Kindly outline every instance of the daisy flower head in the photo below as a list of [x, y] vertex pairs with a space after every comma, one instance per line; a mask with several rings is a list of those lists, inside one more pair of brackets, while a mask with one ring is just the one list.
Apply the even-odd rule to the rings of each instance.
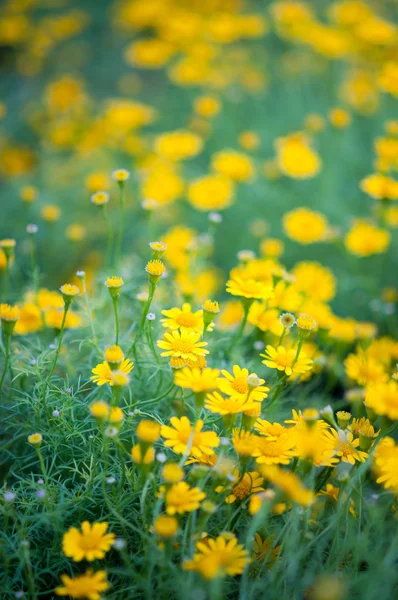
[[198, 487], [190, 487], [188, 483], [184, 481], [181, 481], [172, 485], [166, 493], [165, 496], [166, 511], [168, 515], [183, 514], [187, 512], [191, 512], [198, 509], [202, 500], [206, 499], [206, 494]]
[[141, 420], [137, 427], [136, 432], [137, 437], [141, 442], [148, 443], [152, 444], [157, 441], [160, 435], [161, 425], [157, 422], [149, 419]]
[[112, 371], [107, 361], [100, 363], [94, 368], [92, 370], [93, 375], [90, 379], [99, 386], [106, 384], [113, 386], [114, 384], [114, 380], [113, 376], [116, 374], [121, 374], [127, 376], [131, 372], [135, 365], [128, 359], [124, 359], [119, 366], [117, 371]]
[[74, 578], [67, 575], [61, 575], [62, 586], [55, 587], [55, 593], [59, 596], [69, 596], [73, 598], [86, 598], [89, 600], [101, 600], [102, 594], [105, 591], [109, 589], [110, 585], [107, 579], [106, 572], [102, 570], [94, 572], [92, 569], [88, 569], [83, 575], [79, 575]]
[[208, 538], [204, 541], [197, 542], [196, 547], [196, 552], [191, 560], [187, 560], [182, 567], [186, 570], [192, 570], [198, 572], [206, 579], [210, 580], [227, 575], [233, 576], [241, 574], [249, 562], [248, 552], [238, 542], [237, 538], [232, 534], [228, 534], [224, 533], [214, 539]]
[[255, 410], [259, 403], [245, 397], [234, 396], [224, 397], [218, 391], [207, 395], [205, 403], [205, 408], [209, 410], [210, 412], [224, 416], [235, 415], [244, 412], [244, 411]]
[[149, 261], [146, 266], [145, 269], [149, 276], [150, 282], [156, 284], [165, 272], [165, 266], [162, 261], [158, 259], [154, 259]]
[[294, 315], [290, 313], [283, 313], [282, 315], [281, 313], [279, 320], [281, 324], [285, 329], [289, 329], [293, 327], [296, 323], [296, 319]]
[[70, 303], [74, 297], [75, 297], [80, 294], [80, 290], [77, 285], [67, 283], [65, 284], [64, 284], [60, 287], [60, 291], [63, 297], [65, 303]]
[[101, 207], [109, 203], [110, 197], [109, 199], [109, 194], [105, 191], [97, 191], [91, 195], [90, 201], [95, 205]]
[[198, 419], [193, 427], [186, 416], [180, 418], [173, 416], [170, 420], [170, 426], [163, 425], [161, 428], [161, 436], [165, 439], [164, 444], [178, 454], [185, 454], [190, 444], [191, 448], [191, 454], [196, 457], [203, 455], [214, 455], [214, 448], [219, 446], [220, 441], [217, 435], [214, 431], [202, 431], [204, 424], [202, 420]]
[[16, 306], [12, 306], [8, 304], [0, 304], [0, 319], [3, 321], [12, 323], [16, 323], [20, 316], [20, 309]]
[[130, 177], [130, 173], [128, 170], [124, 169], [118, 169], [113, 171], [111, 175], [113, 180], [117, 182], [119, 184], [124, 184]]
[[161, 258], [166, 251], [167, 249], [167, 244], [161, 241], [153, 241], [155, 242], [150, 242], [149, 245], [151, 249], [153, 254], [153, 258], [156, 260]]
[[242, 279], [236, 276], [234, 279], [230, 279], [227, 283], [226, 291], [232, 295], [251, 300], [258, 299], [270, 299], [273, 295], [273, 287], [264, 283], [265, 282], [252, 279]]
[[81, 531], [74, 526], [64, 534], [62, 544], [62, 549], [65, 555], [71, 558], [77, 563], [84, 559], [90, 562], [97, 559], [102, 559], [111, 547], [115, 539], [115, 533], [106, 533], [109, 526], [107, 522], [98, 522], [91, 524], [85, 520], [81, 525]]
[[120, 365], [124, 359], [124, 355], [123, 352], [119, 346], [115, 344], [106, 348], [105, 353], [105, 360], [109, 365], [111, 369], [117, 369]]
[[217, 389], [218, 384], [219, 370], [208, 368], [201, 369], [193, 367], [192, 369], [185, 367], [175, 373], [174, 381], [177, 386], [187, 389], [191, 389], [195, 393], [208, 392]]
[[120, 295], [122, 286], [124, 285], [124, 281], [121, 277], [113, 275], [113, 276], [107, 278], [105, 282], [105, 284], [108, 289], [110, 295], [113, 300], [117, 300]]
[[157, 535], [162, 538], [170, 538], [175, 536], [178, 531], [178, 521], [176, 517], [168, 515], [159, 515], [155, 521], [153, 527], [156, 534]]
[[332, 429], [325, 432], [325, 433], [332, 441], [335, 455], [339, 457], [341, 461], [353, 465], [357, 462], [364, 462], [369, 454], [359, 449], [359, 439], [354, 439], [353, 433], [347, 430], [338, 430]]
[[180, 332], [175, 330], [165, 334], [163, 340], [157, 340], [157, 346], [161, 349], [165, 351], [161, 353], [161, 356], [167, 356], [189, 360], [196, 362], [199, 357], [204, 356], [210, 352], [204, 347], [207, 346], [207, 342], [201, 341], [201, 332], [183, 331]]
[[304, 314], [300, 314], [296, 321], [297, 328], [298, 326], [300, 336], [305, 338], [309, 336], [311, 332], [315, 329], [317, 324], [315, 320], [312, 316]]
[[311, 370], [312, 368], [312, 360], [308, 358], [305, 352], [301, 351], [297, 358], [297, 349], [288, 349], [283, 346], [274, 347], [270, 345], [266, 345], [266, 354], [260, 354], [265, 360], [261, 361], [268, 367], [282, 371], [289, 377], [293, 374], [301, 374]]
[[268, 388], [262, 384], [266, 382], [262, 379], [258, 378], [256, 374], [249, 374], [248, 369], [239, 367], [238, 365], [233, 365], [232, 374], [225, 370], [221, 371], [223, 378], [220, 378], [218, 382], [218, 387], [221, 392], [231, 397], [243, 398], [247, 400], [250, 394], [250, 400], [251, 402], [255, 401], [260, 402], [267, 397]]
[[38, 433], [34, 433], [34, 434], [29, 435], [27, 439], [28, 443], [36, 447], [40, 447], [43, 439], [42, 434]]
[[203, 314], [203, 310], [198, 310], [193, 312], [189, 303], [184, 303], [181, 308], [181, 309], [177, 307], [161, 311], [166, 318], [161, 320], [162, 326], [171, 330], [189, 331], [202, 332], [204, 327]]
[[99, 401], [93, 402], [90, 406], [90, 412], [93, 417], [100, 421], [102, 421], [108, 418], [110, 413], [110, 408], [109, 404], [105, 401]]

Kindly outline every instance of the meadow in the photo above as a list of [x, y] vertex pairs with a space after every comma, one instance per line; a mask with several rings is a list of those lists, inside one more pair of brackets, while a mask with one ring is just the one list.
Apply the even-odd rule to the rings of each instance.
[[378, 600], [397, 597], [398, 395], [397, 245], [398, 207], [398, 17], [394, 0], [308, 0], [5, 0], [0, 5], [0, 411], [0, 598], [116, 600], [258, 600]]

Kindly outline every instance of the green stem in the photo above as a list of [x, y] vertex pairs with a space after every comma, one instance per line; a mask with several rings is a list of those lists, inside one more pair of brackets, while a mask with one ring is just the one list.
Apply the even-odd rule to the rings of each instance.
[[156, 287], [156, 283], [150, 282], [150, 286], [148, 299], [144, 307], [139, 327], [134, 340], [128, 351], [127, 355], [129, 356], [134, 349], [141, 335], [146, 322], [146, 317], [148, 313], [152, 303]]
[[116, 253], [115, 264], [118, 265], [120, 258], [121, 251], [122, 247], [124, 228], [125, 209], [124, 186], [124, 182], [118, 182], [119, 188], [120, 215], [119, 225], [118, 232], [117, 240]]
[[149, 320], [149, 326], [147, 330], [147, 338], [149, 346], [157, 364], [160, 364], [160, 360], [158, 355], [156, 351], [156, 348], [154, 343], [153, 334], [153, 322]]
[[10, 259], [7, 255], [6, 258], [6, 267], [4, 275], [4, 302], [7, 302], [8, 298], [9, 291], [10, 273]]
[[82, 280], [83, 292], [86, 309], [89, 321], [92, 334], [93, 341], [96, 345], [97, 343], [97, 338], [91, 313], [91, 311], [87, 291], [85, 279], [83, 276]]
[[242, 336], [246, 325], [250, 307], [251, 303], [252, 302], [243, 302], [244, 314], [243, 318], [241, 322], [240, 326], [232, 340], [231, 344], [227, 350], [228, 353], [231, 353], [233, 349], [238, 342]]
[[1, 377], [0, 384], [0, 397], [2, 397], [4, 380], [8, 369], [10, 350], [10, 338], [11, 336], [6, 334], [5, 337], [5, 360], [4, 369]]
[[48, 415], [48, 410], [46, 402], [46, 395], [49, 383], [52, 376], [56, 367], [61, 348], [64, 334], [64, 331], [67, 313], [71, 302], [65, 302], [64, 307], [63, 317], [61, 325], [60, 333], [59, 338], [58, 345], [52, 367], [50, 372], [46, 379], [44, 387], [43, 396], [42, 400], [45, 411]]
[[113, 304], [115, 320], [115, 344], [118, 345], [119, 341], [119, 324], [118, 309], [117, 304], [118, 298], [113, 298]]
[[107, 246], [105, 258], [105, 262], [106, 266], [109, 266], [111, 262], [111, 258], [113, 239], [113, 230], [111, 222], [108, 215], [107, 207], [104, 205], [102, 208], [102, 212], [106, 226], [107, 232]]

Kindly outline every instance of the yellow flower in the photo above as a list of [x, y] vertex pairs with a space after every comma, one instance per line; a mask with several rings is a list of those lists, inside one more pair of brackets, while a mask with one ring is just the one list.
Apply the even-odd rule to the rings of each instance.
[[360, 462], [364, 462], [368, 455], [367, 453], [356, 448], [359, 446], [359, 439], [354, 439], [352, 432], [332, 429], [325, 431], [325, 435], [329, 437], [333, 442], [335, 455], [339, 457], [341, 461], [349, 464], [354, 465], [356, 461]]
[[189, 184], [187, 195], [190, 202], [197, 210], [204, 211], [211, 211], [224, 209], [231, 205], [233, 199], [234, 191], [233, 184], [229, 178], [219, 174], [205, 176], [195, 180]]
[[293, 447], [294, 445], [294, 441], [288, 433], [284, 433], [277, 438], [269, 437], [256, 437], [255, 448], [252, 453], [252, 456], [255, 457], [258, 464], [272, 465], [277, 464], [288, 464], [294, 455]]
[[89, 568], [84, 574], [72, 578], [67, 575], [62, 575], [61, 580], [63, 585], [56, 588], [55, 589], [56, 594], [60, 596], [69, 596], [76, 599], [86, 598], [89, 600], [101, 600], [102, 593], [111, 587], [106, 578], [106, 572], [102, 570], [94, 572]]
[[340, 129], [345, 128], [349, 126], [351, 122], [351, 115], [345, 110], [339, 107], [335, 107], [329, 111], [328, 117], [330, 121], [333, 126]]
[[386, 382], [379, 382], [369, 386], [366, 391], [365, 400], [365, 405], [373, 410], [377, 414], [386, 416], [393, 421], [398, 421], [398, 383], [393, 380]]
[[61, 210], [58, 206], [52, 205], [45, 205], [41, 210], [41, 215], [44, 220], [50, 222], [54, 222], [58, 220], [59, 220], [61, 214]]
[[382, 253], [387, 249], [390, 243], [390, 236], [389, 232], [378, 227], [366, 221], [360, 219], [355, 221], [345, 238], [345, 245], [348, 251], [353, 254], [362, 257], [371, 256], [369, 255]]
[[[94, 368], [92, 370], [93, 375], [90, 379], [99, 386], [106, 384], [114, 385], [112, 378], [112, 372], [109, 366], [108, 362], [104, 361], [105, 362], [100, 363]], [[124, 375], [128, 375], [132, 370], [134, 368], [134, 364], [128, 359], [124, 359], [119, 367], [119, 371], [121, 371]]]
[[15, 327], [15, 334], [20, 335], [24, 335], [35, 332], [39, 330], [43, 327], [43, 321], [41, 312], [39, 307], [32, 303], [26, 303], [21, 306], [20, 311], [20, 315]]
[[200, 153], [203, 147], [203, 142], [201, 138], [189, 131], [179, 130], [160, 135], [155, 140], [154, 148], [157, 153], [172, 161], [181, 161], [193, 157]]
[[8, 304], [0, 304], [0, 319], [7, 322], [14, 322], [14, 323], [19, 319], [20, 315], [20, 309], [16, 306], [12, 306]]
[[232, 485], [231, 493], [225, 498], [226, 503], [231, 504], [237, 500], [242, 501], [248, 498], [252, 494], [264, 491], [263, 485], [263, 478], [257, 471], [249, 471], [245, 473], [240, 477], [238, 468], [233, 473], [234, 482]]
[[213, 413], [219, 414], [223, 416], [232, 415], [256, 409], [259, 405], [259, 403], [254, 401], [250, 398], [237, 396], [237, 395], [225, 398], [217, 392], [215, 392], [207, 395], [205, 403], [205, 408], [209, 410]]
[[304, 134], [299, 133], [290, 135], [285, 138], [279, 138], [275, 143], [277, 154], [277, 163], [283, 174], [296, 179], [303, 179], [315, 177], [320, 171], [322, 166], [322, 162], [318, 154], [311, 147], [310, 143]]
[[20, 195], [21, 199], [25, 202], [30, 203], [36, 200], [38, 196], [38, 189], [32, 186], [28, 185], [23, 187], [20, 191]]
[[43, 437], [42, 436], [40, 433], [36, 433], [29, 435], [27, 439], [30, 444], [34, 446], [38, 447], [41, 445]]
[[272, 483], [278, 488], [292, 501], [302, 505], [307, 506], [311, 504], [314, 498], [314, 496], [312, 492], [304, 487], [299, 477], [292, 472], [284, 470], [276, 466], [260, 467], [260, 472], [268, 481]]
[[273, 289], [271, 285], [266, 285], [263, 281], [259, 281], [252, 279], [243, 279], [236, 277], [227, 281], [226, 288], [227, 292], [234, 296], [237, 296], [250, 299], [270, 299], [273, 295]]
[[187, 512], [191, 512], [198, 509], [202, 500], [206, 497], [206, 494], [198, 487], [191, 488], [188, 483], [181, 481], [171, 486], [165, 495], [166, 511], [168, 515], [183, 514]]
[[296, 324], [299, 330], [301, 330], [304, 332], [311, 332], [317, 325], [316, 321], [315, 320], [312, 316], [305, 314], [300, 314], [296, 321]]
[[177, 330], [190, 332], [202, 332], [204, 327], [203, 316], [203, 310], [192, 312], [190, 303], [184, 303], [181, 308], [174, 308], [162, 311], [162, 314], [168, 318], [160, 320], [163, 326], [171, 330]]
[[108, 288], [112, 289], [116, 289], [120, 288], [124, 285], [124, 281], [121, 277], [115, 276], [107, 277], [105, 284]]
[[201, 369], [195, 367], [191, 369], [186, 367], [175, 372], [174, 381], [177, 386], [187, 389], [191, 389], [194, 393], [208, 392], [217, 388], [218, 382], [219, 370], [208, 368]]
[[[64, 313], [63, 309], [49, 308], [45, 310], [45, 322], [47, 326], [57, 329], [61, 329], [63, 318]], [[65, 328], [78, 328], [81, 324], [81, 320], [79, 316], [69, 310], [66, 317], [65, 324]]]
[[201, 332], [183, 331], [180, 332], [175, 330], [170, 333], [165, 333], [164, 340], [157, 340], [157, 346], [165, 351], [161, 353], [161, 356], [172, 356], [177, 358], [180, 357], [188, 360], [196, 361], [199, 356], [204, 356], [210, 352], [203, 347], [207, 346], [207, 342], [199, 341], [201, 337]]
[[110, 408], [109, 419], [110, 423], [115, 424], [119, 424], [123, 421], [124, 417], [124, 414], [121, 408], [117, 406], [115, 406]]
[[146, 272], [148, 273], [150, 277], [155, 278], [157, 279], [161, 277], [165, 271], [165, 267], [164, 263], [160, 260], [156, 259], [157, 260], [152, 260], [148, 262], [145, 268]]
[[292, 271], [292, 275], [295, 277], [294, 286], [298, 291], [303, 293], [309, 298], [314, 301], [323, 302], [328, 302], [335, 297], [336, 289], [336, 279], [333, 274], [332, 271], [315, 261], [304, 261], [296, 264]]
[[160, 424], [158, 422], [146, 419], [141, 420], [136, 429], [136, 434], [139, 440], [146, 443], [152, 443], [156, 442], [159, 437], [161, 428]]
[[398, 62], [390, 61], [383, 64], [381, 72], [378, 79], [378, 84], [381, 89], [395, 97], [398, 97]]
[[166, 538], [174, 537], [178, 530], [178, 520], [173, 516], [165, 515], [161, 515], [157, 517], [154, 523], [154, 528], [155, 532], [159, 537]]
[[241, 147], [247, 150], [254, 150], [258, 148], [261, 142], [261, 140], [259, 136], [256, 132], [252, 131], [243, 131], [239, 136], [238, 140]]
[[180, 467], [178, 463], [166, 463], [162, 470], [162, 477], [165, 482], [170, 483], [177, 483], [182, 480], [184, 476], [184, 470]]
[[98, 191], [92, 194], [90, 199], [92, 203], [98, 206], [102, 206], [108, 203], [109, 201], [109, 195], [107, 192], [103, 191]]
[[125, 51], [125, 58], [128, 63], [146, 69], [157, 69], [166, 65], [175, 52], [175, 49], [171, 43], [161, 39], [153, 38], [151, 39], [141, 39], [129, 45]]
[[96, 522], [91, 525], [87, 520], [81, 523], [81, 532], [75, 526], [70, 529], [64, 534], [62, 544], [62, 549], [65, 555], [71, 558], [77, 563], [84, 559], [90, 562], [97, 559], [102, 559], [111, 547], [115, 539], [115, 534], [106, 532], [109, 526], [107, 522]]
[[80, 292], [79, 288], [75, 285], [66, 283], [68, 284], [61, 285], [60, 290], [61, 294], [64, 296], [72, 298], [80, 293]]
[[194, 104], [194, 109], [197, 114], [203, 117], [209, 117], [211, 118], [215, 116], [219, 113], [221, 107], [218, 99], [214, 97], [210, 96], [200, 96], [195, 99]]
[[138, 444], [131, 448], [131, 454], [133, 462], [137, 464], [141, 464], [145, 465], [152, 464], [155, 458], [155, 452], [153, 447], [151, 446], [147, 448], [143, 448]]
[[297, 208], [285, 214], [283, 218], [283, 225], [286, 235], [295, 241], [305, 245], [325, 240], [328, 229], [328, 224], [326, 219], [321, 213], [305, 208]]
[[383, 484], [384, 488], [393, 491], [396, 495], [398, 492], [398, 446], [391, 437], [385, 437], [379, 443], [374, 453], [374, 468], [377, 478], [377, 483]]
[[198, 419], [193, 428], [186, 416], [179, 418], [173, 416], [170, 420], [171, 426], [162, 425], [161, 432], [162, 437], [166, 438], [164, 444], [178, 454], [183, 454], [187, 451], [189, 442], [191, 446], [191, 454], [199, 458], [202, 454], [209, 455], [215, 454], [213, 448], [218, 447], [219, 443], [219, 439], [217, 435], [214, 431], [209, 431], [203, 432], [202, 429], [204, 424], [202, 420]]
[[264, 357], [263, 363], [270, 368], [274, 368], [285, 372], [287, 376], [291, 376], [293, 374], [301, 374], [312, 369], [312, 360], [308, 358], [305, 352], [301, 351], [296, 361], [296, 357], [297, 352], [295, 348], [288, 349], [282, 346], [274, 347], [270, 345], [266, 345], [266, 354], [262, 354], [259, 356]]
[[[218, 389], [223, 393], [232, 398], [243, 399], [250, 399], [250, 402], [262, 402], [263, 399], [267, 397], [269, 389], [265, 385], [264, 387], [265, 380], [257, 378], [255, 374], [249, 374], [248, 369], [239, 367], [237, 364], [232, 367], [233, 374], [231, 374], [225, 370], [221, 371], [223, 378], [219, 378], [218, 383]], [[258, 385], [252, 386], [250, 380], [254, 376], [257, 380]]]
[[124, 356], [123, 352], [119, 346], [117, 345], [113, 345], [111, 346], [106, 348], [105, 353], [105, 360], [112, 365], [114, 364], [116, 365], [120, 363], [124, 360]]
[[361, 352], [359, 355], [353, 354], [349, 354], [347, 358], [345, 359], [344, 364], [347, 376], [355, 381], [360, 385], [366, 385], [383, 382], [387, 379], [387, 375], [385, 371], [384, 367], [381, 363], [370, 357], [365, 353]]
[[254, 174], [254, 168], [251, 160], [245, 155], [232, 150], [230, 151], [226, 150], [216, 154], [212, 157], [211, 166], [218, 173], [236, 182], [246, 181], [252, 178]]
[[92, 416], [99, 420], [104, 420], [108, 418], [110, 410], [110, 407], [108, 403], [104, 401], [95, 401], [97, 402], [93, 402], [90, 406], [90, 412]]
[[382, 174], [371, 174], [360, 182], [361, 189], [373, 198], [381, 200], [398, 200], [398, 182], [390, 177]]
[[111, 176], [115, 181], [119, 183], [123, 183], [129, 179], [130, 177], [130, 172], [125, 169], [118, 169], [114, 171], [113, 171]]
[[197, 542], [196, 547], [196, 552], [191, 560], [185, 561], [182, 567], [186, 570], [193, 570], [198, 572], [205, 578], [210, 580], [220, 576], [230, 575], [234, 576], [242, 573], [249, 561], [248, 554], [242, 545], [239, 545], [236, 537], [231, 534], [225, 533], [214, 539], [208, 538], [204, 541]]

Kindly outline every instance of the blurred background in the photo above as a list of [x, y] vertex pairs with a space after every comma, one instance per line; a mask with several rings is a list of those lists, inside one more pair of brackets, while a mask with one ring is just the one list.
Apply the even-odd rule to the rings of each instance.
[[[89, 199], [99, 189], [110, 192], [109, 213], [117, 208], [118, 187], [111, 177], [112, 170], [123, 167], [132, 173], [126, 187], [127, 207], [124, 270], [130, 270], [135, 254], [147, 256], [147, 243], [153, 238], [163, 239], [176, 224], [192, 228], [198, 240], [209, 231], [208, 210], [198, 210], [189, 199], [189, 183], [211, 172], [213, 155], [228, 148], [248, 155], [254, 171], [247, 180], [234, 181], [234, 203], [222, 213], [222, 223], [218, 225], [212, 258], [215, 294], [222, 294], [228, 271], [236, 262], [236, 253], [243, 248], [257, 252], [262, 239], [283, 237], [282, 216], [301, 205], [324, 213], [333, 229], [333, 241], [305, 246], [286, 239], [282, 261], [289, 269], [299, 260], [316, 260], [331, 268], [338, 278], [338, 295], [332, 306], [336, 313], [362, 319], [376, 318], [386, 330], [391, 330], [393, 315], [380, 314], [383, 288], [396, 285], [397, 261], [396, 240], [387, 253], [363, 258], [348, 254], [342, 239], [356, 217], [379, 218], [373, 200], [359, 186], [364, 177], [381, 169], [374, 142], [383, 136], [386, 121], [397, 118], [397, 98], [382, 78], [387, 64], [398, 59], [396, 2], [276, 2], [241, 0], [85, 0], [4, 0], [0, 6], [0, 202], [2, 210], [0, 236], [16, 238], [18, 247], [14, 278], [23, 285], [27, 278], [29, 263], [26, 224], [38, 224], [38, 248], [42, 285], [55, 289], [79, 268], [101, 269], [106, 227], [100, 210]], [[276, 140], [297, 133], [308, 137], [322, 164], [310, 177], [291, 177], [278, 162]], [[198, 135], [204, 142], [201, 152], [185, 161], [160, 160], [155, 146], [160, 133], [184, 129]]]

